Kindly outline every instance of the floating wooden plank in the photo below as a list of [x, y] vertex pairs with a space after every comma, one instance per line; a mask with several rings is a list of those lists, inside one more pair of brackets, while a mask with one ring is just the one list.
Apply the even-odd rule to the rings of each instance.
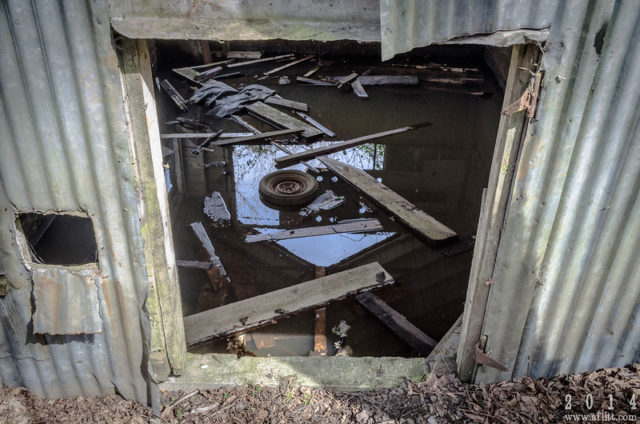
[[204, 198], [204, 205], [203, 212], [214, 222], [228, 222], [232, 219], [229, 211], [224, 200], [219, 192], [215, 191], [209, 196]]
[[349, 84], [350, 84], [358, 78], [358, 73], [354, 72], [346, 76], [342, 77], [338, 80], [337, 81], [337, 85], [338, 89], [341, 89]]
[[254, 64], [285, 59], [291, 58], [295, 56], [294, 54], [286, 54], [272, 57], [253, 60], [241, 62], [234, 63], [227, 65], [227, 68], [234, 68], [252, 65]]
[[367, 143], [373, 140], [417, 129], [426, 127], [432, 124], [427, 122], [423, 122], [410, 126], [402, 127], [382, 132], [364, 136], [341, 142], [332, 143], [331, 145], [308, 150], [290, 155], [279, 157], [275, 159], [277, 167], [284, 167], [289, 166], [303, 160], [315, 158], [315, 157], [340, 151]]
[[227, 273], [220, 259], [217, 255], [210, 239], [204, 227], [201, 222], [194, 222], [189, 225], [200, 242], [208, 257], [213, 266], [208, 272], [208, 276], [212, 287], [216, 290], [227, 284], [229, 280]]
[[171, 99], [182, 112], [187, 112], [188, 110], [186, 103], [186, 101], [182, 96], [168, 80], [164, 79], [160, 83], [165, 92], [168, 94]]
[[230, 51], [225, 55], [229, 59], [259, 59], [262, 57], [262, 53], [259, 51]]
[[295, 81], [311, 85], [320, 86], [335, 86], [336, 84], [332, 82], [317, 80], [298, 76]]
[[244, 241], [250, 243], [264, 241], [274, 241], [331, 234], [369, 232], [382, 230], [383, 228], [379, 220], [374, 218], [330, 225], [287, 230], [271, 233], [247, 235]]
[[184, 260], [176, 260], [176, 265], [183, 268], [196, 269], [207, 271], [211, 270], [213, 266], [214, 265], [210, 262], [192, 261]]
[[197, 74], [194, 78], [195, 81], [200, 82], [213, 77], [224, 69], [225, 69], [224, 65], [220, 66], [217, 66]]
[[[419, 85], [420, 82], [418, 76], [412, 75], [362, 75], [357, 78], [360, 83], [364, 86], [396, 85]], [[332, 81], [338, 82], [346, 78], [345, 76], [337, 76], [328, 78]]]
[[240, 72], [232, 72], [230, 73], [220, 74], [216, 75], [216, 79], [218, 80], [223, 79], [235, 78], [237, 77], [244, 76], [244, 74]]
[[307, 78], [311, 76], [321, 69], [323, 65], [322, 63], [319, 63], [304, 74], [303, 73], [303, 77]]
[[305, 310], [313, 309], [358, 293], [394, 283], [393, 278], [376, 262], [264, 294], [185, 317], [184, 322], [186, 342], [190, 345], [208, 340], [222, 337], [272, 323], [275, 320], [283, 318]]
[[353, 167], [325, 156], [320, 156], [319, 160], [338, 176], [359, 190], [416, 232], [433, 241], [441, 241], [457, 236], [455, 232], [396, 193], [365, 172]]
[[356, 95], [357, 97], [362, 98], [367, 98], [369, 97], [367, 93], [364, 89], [361, 83], [357, 78], [356, 80], [351, 83], [351, 86], [353, 91]]
[[302, 58], [288, 63], [279, 67], [272, 69], [263, 73], [264, 76], [268, 76], [281, 71], [288, 68], [309, 60], [313, 58], [315, 56], [313, 55], [309, 55], [307, 56]]
[[[275, 147], [280, 150], [288, 154], [291, 154], [291, 151], [287, 149], [279, 143], [274, 141], [269, 142]], [[308, 162], [302, 161], [301, 162], [306, 168], [315, 173], [318, 174], [321, 172], [316, 168], [311, 165]]]
[[[241, 137], [233, 137], [233, 139], [221, 141], [221, 143], [229, 144], [230, 143], [235, 143], [243, 141], [253, 141], [265, 138], [295, 133], [304, 131], [301, 129], [288, 129], [264, 133], [244, 135]], [[161, 134], [161, 139], [184, 139], [207, 138], [216, 136], [216, 132], [212, 133], [173, 133]], [[221, 138], [225, 138], [229, 137], [225, 132], [218, 135]]]
[[356, 296], [356, 300], [390, 329], [401, 339], [405, 342], [421, 355], [425, 356], [429, 354], [437, 344], [435, 340], [431, 338], [410, 322], [404, 316], [384, 302], [384, 301], [374, 294], [369, 292], [365, 292]]
[[271, 105], [279, 106], [298, 111], [307, 112], [309, 109], [308, 105], [305, 103], [289, 100], [273, 96], [269, 96], [264, 102]]
[[246, 137], [242, 137], [218, 141], [211, 144], [221, 146], [233, 144], [260, 141], [270, 138], [302, 132], [304, 129], [286, 129], [284, 130], [267, 132], [251, 135]]
[[246, 109], [250, 114], [270, 124], [279, 128], [299, 129], [303, 130], [302, 135], [303, 137], [310, 138], [322, 134], [322, 131], [304, 122], [266, 104], [262, 102], [256, 102], [247, 106]]
[[330, 137], [335, 137], [336, 134], [332, 131], [309, 116], [304, 113], [295, 111], [297, 112], [294, 113], [320, 130], [325, 134]]

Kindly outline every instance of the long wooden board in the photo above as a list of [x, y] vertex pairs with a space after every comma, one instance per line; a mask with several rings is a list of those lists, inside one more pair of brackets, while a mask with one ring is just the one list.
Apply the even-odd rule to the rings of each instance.
[[414, 325], [404, 316], [394, 309], [373, 293], [365, 292], [356, 296], [356, 300], [390, 329], [401, 339], [405, 342], [421, 355], [425, 356], [429, 354], [433, 348], [437, 345], [436, 341], [427, 335]]
[[365, 232], [378, 231], [384, 229], [379, 220], [374, 218], [330, 225], [287, 230], [271, 233], [247, 235], [244, 241], [250, 243], [264, 241], [273, 241], [331, 234]]
[[333, 143], [329, 146], [312, 149], [276, 158], [275, 161], [277, 167], [284, 167], [292, 165], [302, 160], [312, 159], [318, 156], [324, 155], [340, 151], [363, 144], [367, 143], [373, 140], [421, 128], [432, 125], [431, 123], [425, 122], [414, 125], [398, 128], [374, 134], [359, 137], [346, 141]]
[[353, 167], [325, 156], [317, 158], [339, 177], [355, 187], [382, 207], [395, 216], [403, 223], [415, 231], [432, 241], [441, 241], [457, 236], [455, 232], [390, 189], [365, 172]]
[[213, 142], [211, 145], [221, 146], [233, 144], [260, 141], [273, 137], [277, 137], [302, 132], [304, 129], [297, 128], [295, 129], [289, 129], [277, 131], [267, 132], [251, 135], [251, 136], [235, 138]]
[[270, 124], [280, 128], [297, 129], [302, 129], [303, 131], [302, 136], [309, 138], [322, 134], [322, 131], [304, 122], [266, 104], [262, 102], [256, 102], [246, 107], [246, 110], [252, 115]]
[[247, 330], [268, 324], [276, 320], [308, 309], [317, 308], [332, 302], [378, 287], [393, 284], [395, 280], [375, 261], [369, 264], [281, 289], [251, 298], [185, 317], [184, 322], [186, 341], [189, 345]]

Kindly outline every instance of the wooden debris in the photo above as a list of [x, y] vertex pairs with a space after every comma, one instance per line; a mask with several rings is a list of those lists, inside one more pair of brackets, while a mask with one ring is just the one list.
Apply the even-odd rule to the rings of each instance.
[[228, 51], [226, 55], [227, 59], [259, 59], [262, 57], [262, 53], [259, 51]]
[[347, 86], [357, 79], [359, 74], [354, 72], [337, 80], [337, 88], [340, 89]]
[[[255, 141], [264, 138], [272, 137], [296, 133], [304, 130], [301, 129], [286, 129], [288, 130], [283, 130], [264, 133], [257, 134], [256, 138], [256, 134], [244, 135], [240, 137], [234, 137], [229, 140], [220, 141], [219, 144], [228, 144], [237, 143], [243, 141]], [[217, 133], [175, 133], [161, 134], [161, 139], [184, 139], [207, 138], [215, 136]], [[227, 135], [232, 133], [222, 133], [218, 135], [221, 138], [227, 138]], [[235, 133], [236, 136], [239, 133]]]
[[[418, 77], [414, 75], [361, 75], [356, 79], [364, 86], [396, 85], [419, 85], [420, 82]], [[329, 77], [330, 81], [339, 82], [350, 76], [338, 76], [336, 77]]]
[[216, 132], [207, 132], [205, 133], [166, 133], [160, 135], [161, 139], [181, 139], [202, 138], [208, 138], [216, 135]]
[[323, 65], [322, 63], [319, 63], [316, 65], [304, 74], [303, 73], [303, 77], [307, 78], [311, 76], [321, 69]]
[[272, 96], [267, 98], [264, 102], [271, 105], [279, 106], [298, 111], [307, 112], [309, 109], [308, 105], [304, 103], [285, 99], [278, 97]]
[[216, 132], [212, 136], [207, 138], [202, 142], [194, 149], [192, 150], [192, 154], [197, 155], [212, 141], [218, 137], [222, 132], [222, 130], [220, 130]]
[[240, 72], [232, 72], [230, 73], [220, 74], [216, 75], [216, 79], [220, 80], [221, 79], [235, 78], [237, 77], [244, 76], [244, 74]]
[[195, 81], [200, 82], [213, 77], [225, 68], [224, 64], [221, 66], [217, 66], [210, 69], [197, 74], [194, 78]]
[[[271, 141], [270, 143], [277, 148], [282, 151], [288, 154], [291, 154], [291, 151], [287, 149], [279, 143], [275, 141]], [[315, 173], [318, 174], [321, 172], [316, 168], [311, 165], [308, 162], [302, 161], [301, 162], [306, 168]]]
[[200, 242], [208, 257], [213, 266], [207, 273], [211, 284], [214, 290], [217, 290], [229, 283], [229, 279], [220, 258], [216, 254], [214, 247], [204, 227], [201, 222], [194, 222], [189, 225]]
[[228, 132], [230, 133], [221, 133], [218, 138], [232, 138], [249, 137], [254, 135], [256, 133], [250, 132], [232, 132], [234, 133]]
[[332, 224], [333, 225], [320, 226], [287, 230], [271, 233], [247, 235], [244, 241], [247, 243], [251, 243], [263, 241], [273, 241], [331, 234], [370, 232], [382, 230], [383, 227], [377, 218], [371, 219], [359, 219], [351, 222]]
[[297, 82], [304, 83], [317, 86], [335, 86], [336, 84], [332, 82], [317, 80], [299, 76], [295, 78]]
[[186, 342], [190, 345], [208, 340], [222, 337], [272, 323], [275, 320], [283, 318], [305, 310], [313, 309], [358, 293], [378, 287], [389, 285], [395, 282], [392, 277], [376, 262], [267, 293], [251, 298], [185, 317], [184, 322]]
[[[315, 310], [314, 339], [314, 344], [313, 351], [310, 352], [309, 356], [327, 356], [326, 318], [326, 308], [323, 307]], [[326, 268], [321, 266], [316, 266], [315, 273], [315, 278], [321, 278], [326, 276]]]
[[228, 64], [234, 61], [234, 59], [225, 59], [227, 60], [223, 60], [194, 66], [182, 68], [176, 68], [179, 69], [187, 69], [200, 70]]
[[365, 292], [356, 296], [356, 300], [390, 329], [401, 339], [405, 342], [421, 355], [426, 357], [437, 344], [435, 340], [431, 338], [410, 322], [404, 316], [384, 302], [384, 301], [374, 294], [369, 292]]
[[168, 94], [171, 99], [182, 112], [187, 112], [188, 110], [187, 106], [186, 101], [182, 96], [168, 80], [166, 79], [161, 81], [161, 85], [164, 91]]
[[218, 141], [212, 144], [219, 146], [241, 143], [253, 142], [258, 141], [262, 141], [269, 138], [276, 137], [298, 133], [302, 132], [302, 129], [285, 129], [285, 130], [266, 132], [244, 137], [234, 138], [231, 139]]
[[224, 161], [213, 161], [206, 164], [205, 163], [205, 168], [214, 167], [225, 167], [227, 163], [223, 160]]
[[298, 162], [301, 160], [311, 159], [321, 155], [333, 153], [367, 143], [373, 140], [417, 129], [426, 127], [432, 124], [427, 122], [423, 122], [410, 126], [402, 127], [395, 129], [373, 134], [360, 137], [342, 142], [332, 143], [331, 145], [308, 150], [290, 155], [276, 158], [275, 161], [278, 167], [282, 167], [289, 166]]
[[176, 68], [172, 69], [173, 72], [196, 84], [201, 85], [195, 78], [200, 72], [197, 70], [205, 69], [225, 64], [234, 61], [232, 60], [223, 60], [225, 61], [220, 61], [203, 65], [197, 65], [199, 66]]
[[263, 73], [264, 76], [268, 76], [281, 71], [288, 68], [309, 60], [313, 58], [315, 56], [313, 55], [309, 55], [297, 60], [295, 60], [286, 64], [270, 70]]
[[442, 241], [457, 236], [455, 232], [396, 193], [365, 172], [353, 167], [325, 156], [317, 158], [339, 177], [359, 190], [389, 212], [394, 215], [403, 223], [418, 233], [432, 241]]
[[184, 260], [176, 260], [176, 265], [183, 268], [196, 269], [207, 271], [209, 271], [213, 266], [214, 265], [210, 262], [192, 261]]
[[204, 198], [204, 206], [203, 211], [213, 222], [218, 223], [222, 222], [227, 223], [231, 220], [231, 216], [229, 211], [224, 200], [219, 192], [215, 191], [209, 196]]
[[320, 130], [325, 134], [330, 137], [335, 137], [336, 134], [312, 118], [308, 115], [304, 113], [295, 111], [296, 115], [297, 115], [305, 120]]
[[227, 68], [231, 69], [239, 67], [247, 66], [259, 63], [291, 58], [295, 56], [294, 54], [287, 54], [271, 57], [259, 59], [247, 61], [234, 63], [227, 65]]
[[241, 117], [237, 115], [232, 115], [228, 117], [231, 119], [239, 125], [245, 128], [250, 131], [254, 134], [258, 134], [261, 132], [252, 125], [246, 121]]
[[314, 137], [323, 133], [316, 128], [262, 102], [256, 102], [247, 106], [246, 109], [250, 114], [270, 124], [279, 128], [299, 129], [303, 130], [302, 135], [303, 137], [308, 138]]
[[357, 78], [356, 80], [351, 83], [351, 86], [353, 91], [356, 95], [357, 97], [362, 98], [367, 98], [369, 97], [367, 93], [364, 89], [361, 83]]

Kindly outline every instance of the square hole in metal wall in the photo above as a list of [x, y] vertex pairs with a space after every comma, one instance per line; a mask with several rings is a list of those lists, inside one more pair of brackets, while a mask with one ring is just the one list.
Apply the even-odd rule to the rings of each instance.
[[22, 230], [29, 247], [31, 258], [35, 263], [58, 265], [80, 265], [90, 263], [97, 263], [97, 245], [91, 218], [73, 215], [59, 214], [19, 213], [17, 228]]

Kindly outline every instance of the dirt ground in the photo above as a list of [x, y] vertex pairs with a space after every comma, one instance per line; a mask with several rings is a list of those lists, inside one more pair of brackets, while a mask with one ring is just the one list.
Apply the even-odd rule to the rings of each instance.
[[473, 385], [461, 383], [451, 375], [429, 375], [425, 382], [417, 383], [407, 382], [400, 388], [366, 392], [337, 393], [326, 389], [295, 388], [291, 381], [282, 381], [279, 388], [251, 386], [186, 393], [164, 393], [163, 412], [161, 417], [156, 416], [145, 406], [113, 395], [92, 399], [78, 397], [53, 401], [37, 398], [21, 388], [2, 388], [0, 396], [0, 423], [127, 423], [356, 423], [360, 424], [379, 423], [391, 424], [468, 422], [479, 423], [524, 423], [637, 421], [636, 401], [640, 401], [640, 363], [623, 368], [614, 368], [574, 375], [562, 375], [552, 379], [535, 379], [527, 377], [508, 382], [488, 385]]

